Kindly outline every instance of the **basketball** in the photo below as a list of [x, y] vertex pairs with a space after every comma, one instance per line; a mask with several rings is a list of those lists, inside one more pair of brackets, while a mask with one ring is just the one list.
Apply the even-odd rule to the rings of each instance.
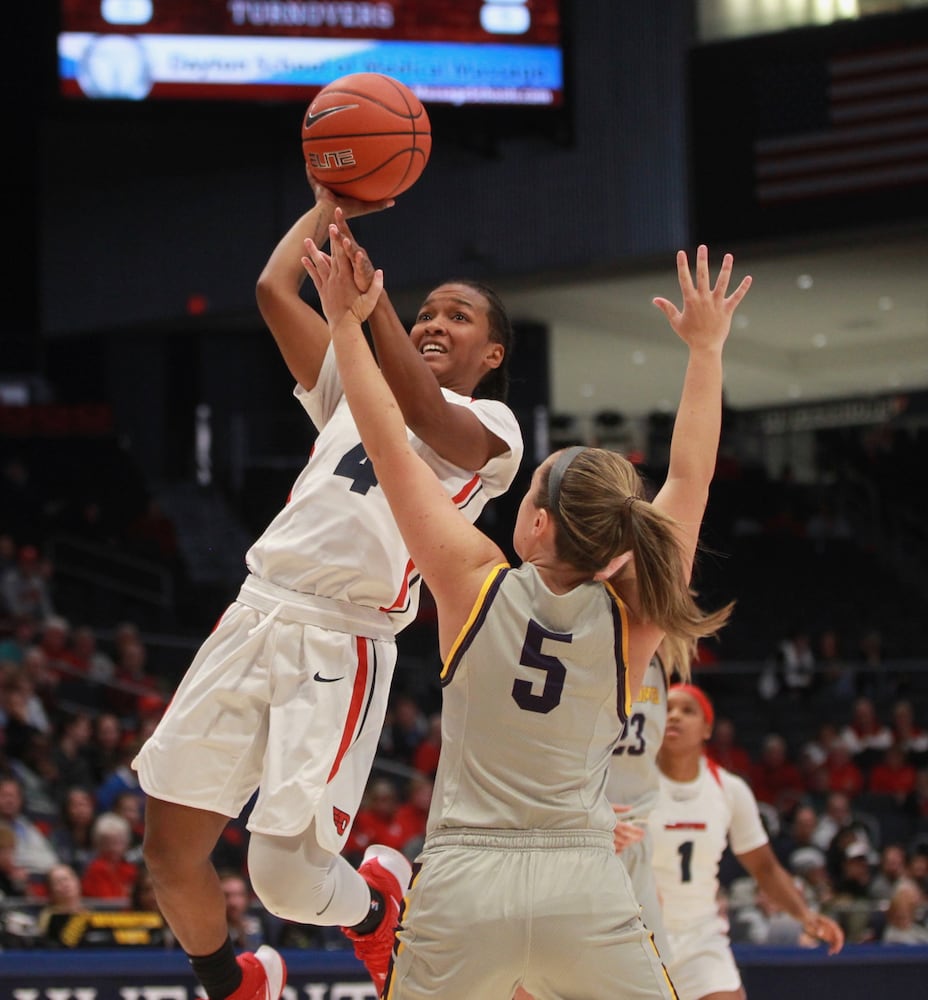
[[408, 87], [392, 77], [375, 73], [356, 73], [339, 78], [323, 88], [306, 109], [302, 129], [303, 155], [314, 179], [338, 194], [364, 201], [378, 201], [396, 196], [409, 189], [421, 176], [431, 152], [430, 122], [424, 106]]

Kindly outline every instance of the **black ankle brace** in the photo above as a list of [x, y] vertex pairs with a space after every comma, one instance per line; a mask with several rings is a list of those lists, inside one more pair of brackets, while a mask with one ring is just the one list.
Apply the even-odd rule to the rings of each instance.
[[350, 929], [355, 933], [361, 935], [372, 933], [381, 925], [385, 912], [385, 901], [383, 896], [376, 888], [370, 887], [371, 901], [369, 912], [363, 920]]

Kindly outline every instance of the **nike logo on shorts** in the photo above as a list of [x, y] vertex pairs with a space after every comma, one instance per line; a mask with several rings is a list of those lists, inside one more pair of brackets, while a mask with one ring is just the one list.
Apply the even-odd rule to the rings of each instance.
[[304, 123], [304, 128], [309, 129], [316, 122], [332, 114], [342, 111], [357, 107], [356, 103], [347, 105], [336, 106], [314, 113], [307, 111]]
[[314, 675], [313, 679], [316, 681], [326, 683], [336, 682], [337, 681], [342, 680], [344, 675], [339, 677], [327, 677], [323, 676], [317, 671]]

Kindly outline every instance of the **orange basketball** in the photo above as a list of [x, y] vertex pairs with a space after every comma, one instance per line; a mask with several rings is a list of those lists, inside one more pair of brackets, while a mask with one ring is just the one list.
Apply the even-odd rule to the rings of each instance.
[[313, 177], [336, 193], [364, 201], [378, 201], [396, 196], [410, 188], [422, 174], [431, 152], [430, 120], [421, 102], [406, 85], [389, 76], [375, 73], [355, 73], [338, 79], [324, 87], [310, 104], [305, 114], [302, 129], [303, 154]]

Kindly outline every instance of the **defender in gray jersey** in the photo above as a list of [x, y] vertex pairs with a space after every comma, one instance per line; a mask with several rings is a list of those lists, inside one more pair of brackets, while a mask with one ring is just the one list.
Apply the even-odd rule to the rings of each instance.
[[659, 798], [660, 786], [656, 757], [662, 742], [666, 723], [668, 679], [659, 655], [650, 662], [610, 763], [606, 794], [616, 810], [617, 818], [613, 833], [615, 846], [628, 872], [641, 909], [644, 922], [653, 935], [664, 964], [670, 964], [670, 944], [664, 929], [660, 903], [652, 867], [653, 842], [647, 824], [648, 816]]
[[707, 248], [698, 248], [695, 285], [684, 252], [677, 256], [684, 311], [663, 299], [655, 300], [690, 351], [672, 444], [668, 478], [652, 503], [634, 467], [619, 454], [595, 448], [571, 448], [546, 459], [536, 471], [517, 517], [512, 543], [524, 564], [510, 570], [500, 547], [464, 520], [408, 443], [400, 411], [366, 344], [361, 325], [381, 291], [382, 273], [358, 286], [346, 243], [330, 229], [331, 258], [309, 241], [305, 265], [321, 295], [347, 397], [366, 449], [414, 560], [436, 601], [443, 668], [442, 748], [423, 851], [417, 860], [383, 996], [396, 1000], [463, 1000], [509, 996], [523, 986], [540, 1000], [676, 997], [639, 910], [626, 870], [613, 849], [614, 812], [605, 791], [610, 759], [652, 656], [663, 641], [670, 668], [687, 661], [695, 641], [724, 625], [729, 609], [707, 615], [694, 604], [688, 585], [703, 510], [715, 463], [721, 418], [722, 350], [734, 309], [750, 286], [747, 278], [726, 298], [733, 258], [726, 255], [714, 288], [709, 279]]

